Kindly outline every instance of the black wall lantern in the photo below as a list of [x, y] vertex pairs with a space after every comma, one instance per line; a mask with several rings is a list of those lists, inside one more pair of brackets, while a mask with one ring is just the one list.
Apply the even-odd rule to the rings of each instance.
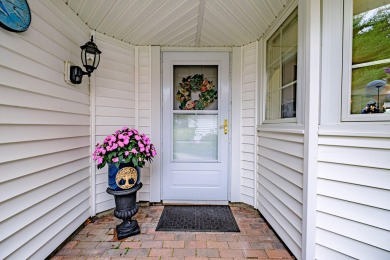
[[70, 66], [70, 73], [69, 77], [70, 81], [74, 84], [80, 84], [82, 81], [82, 77], [87, 74], [89, 78], [90, 77], [92, 72], [98, 67], [100, 60], [100, 55], [102, 52], [98, 49], [97, 45], [93, 42], [93, 36], [91, 36], [91, 40], [84, 45], [80, 47], [82, 49], [81, 53], [81, 57], [82, 63], [86, 70], [87, 71], [83, 71], [79, 66]]

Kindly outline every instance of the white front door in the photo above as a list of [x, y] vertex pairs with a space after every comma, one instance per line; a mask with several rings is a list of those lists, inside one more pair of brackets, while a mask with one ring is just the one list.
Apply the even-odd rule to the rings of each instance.
[[162, 197], [164, 201], [194, 202], [198, 201], [207, 202], [228, 202], [228, 159], [229, 149], [228, 126], [229, 82], [229, 53], [225, 52], [164, 52], [163, 57], [163, 151]]

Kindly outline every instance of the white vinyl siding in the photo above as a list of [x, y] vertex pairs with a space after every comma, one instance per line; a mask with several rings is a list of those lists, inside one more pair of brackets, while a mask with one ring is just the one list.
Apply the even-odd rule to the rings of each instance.
[[72, 18], [58, 15], [66, 5], [61, 1], [47, 2], [29, 1], [33, 19], [29, 30], [19, 35], [0, 29], [0, 173], [0, 259], [43, 259], [54, 250], [90, 216], [90, 100], [87, 79], [80, 85], [76, 86], [67, 85], [64, 81], [64, 60], [70, 60], [76, 64], [80, 64], [80, 46], [89, 40], [89, 28], [72, 22]]
[[[149, 138], [151, 134], [151, 89], [151, 47], [145, 46], [141, 47], [137, 47], [136, 63], [138, 68], [136, 76], [137, 77], [136, 82], [136, 95], [137, 105], [136, 103], [137, 111], [137, 127], [139, 132], [146, 134]], [[142, 189], [138, 191], [137, 200], [142, 201], [150, 201], [150, 164], [148, 161], [141, 170], [141, 181], [143, 185]], [[159, 109], [158, 107], [153, 109]]]
[[[96, 43], [102, 52], [101, 57], [101, 61], [98, 68], [95, 72], [96, 73], [95, 102], [95, 139], [94, 146], [97, 142], [101, 143], [105, 137], [126, 126], [131, 128], [135, 127], [136, 116], [135, 107], [135, 47], [110, 38], [102, 34], [96, 33]], [[108, 165], [102, 169], [96, 171], [96, 181], [95, 185], [96, 193], [96, 213], [98, 213], [115, 207], [114, 197], [106, 192], [107, 186], [107, 178]]]
[[330, 254], [339, 253], [347, 257], [363, 259], [390, 259], [390, 225], [388, 219], [390, 219], [390, 173], [390, 164], [388, 159], [390, 143], [388, 138], [337, 136], [320, 135], [319, 158], [317, 210], [317, 245], [318, 249], [316, 255], [317, 259], [329, 259]]
[[340, 116], [342, 112], [341, 104], [349, 102], [349, 95], [341, 95], [343, 87], [349, 88], [350, 86], [342, 86], [342, 73], [343, 41], [343, 11], [344, 1], [335, 0], [323, 1], [322, 16], [323, 20], [322, 43], [322, 62], [321, 103], [319, 133], [317, 190], [316, 229], [316, 259], [390, 259], [390, 227], [389, 223], [390, 215], [390, 162], [389, 158], [390, 150], [389, 132], [390, 126], [389, 122], [341, 122]]
[[259, 131], [257, 139], [258, 146], [257, 175], [257, 206], [260, 212], [267, 220], [288, 247], [297, 258], [301, 260], [302, 223], [303, 205], [302, 207], [303, 193], [303, 135], [291, 133], [279, 133], [271, 131]]
[[241, 98], [241, 201], [250, 205], [255, 206], [255, 148], [256, 150], [255, 143], [256, 110], [255, 106], [256, 98], [255, 100], [256, 95], [257, 55], [257, 47], [256, 42], [242, 47], [242, 75]]

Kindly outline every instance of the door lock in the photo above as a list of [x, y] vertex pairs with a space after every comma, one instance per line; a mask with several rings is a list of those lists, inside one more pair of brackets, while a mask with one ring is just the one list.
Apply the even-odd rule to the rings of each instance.
[[228, 120], [226, 119], [224, 119], [224, 126], [223, 124], [224, 130], [224, 131], [225, 136], [228, 132]]

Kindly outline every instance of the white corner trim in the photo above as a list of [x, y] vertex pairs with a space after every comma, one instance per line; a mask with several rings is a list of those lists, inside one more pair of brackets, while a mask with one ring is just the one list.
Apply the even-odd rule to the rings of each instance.
[[302, 32], [303, 62], [301, 65], [303, 69], [303, 73], [302, 82], [305, 87], [304, 98], [305, 107], [304, 116], [305, 128], [304, 139], [304, 158], [303, 189], [303, 213], [302, 220], [303, 224], [302, 231], [302, 259], [315, 259], [316, 237], [316, 210], [317, 188], [318, 156], [318, 137], [319, 115], [318, 110], [320, 103], [321, 57], [321, 0], [299, 0], [299, 28]]
[[241, 194], [240, 190], [241, 184], [241, 97], [242, 75], [242, 47], [233, 47], [232, 64], [232, 81], [231, 94], [232, 98], [231, 111], [231, 130], [232, 134], [230, 135], [236, 138], [232, 138], [231, 149], [231, 191], [230, 202], [241, 202]]
[[162, 101], [161, 90], [161, 52], [159, 46], [150, 46], [150, 67], [151, 89], [151, 138], [152, 142], [155, 146], [157, 152], [157, 156], [153, 160], [153, 161], [150, 165], [150, 202], [161, 202], [161, 190], [162, 182], [161, 175], [162, 163], [161, 144], [161, 128], [162, 116], [161, 112], [162, 110], [162, 106], [161, 99]]

